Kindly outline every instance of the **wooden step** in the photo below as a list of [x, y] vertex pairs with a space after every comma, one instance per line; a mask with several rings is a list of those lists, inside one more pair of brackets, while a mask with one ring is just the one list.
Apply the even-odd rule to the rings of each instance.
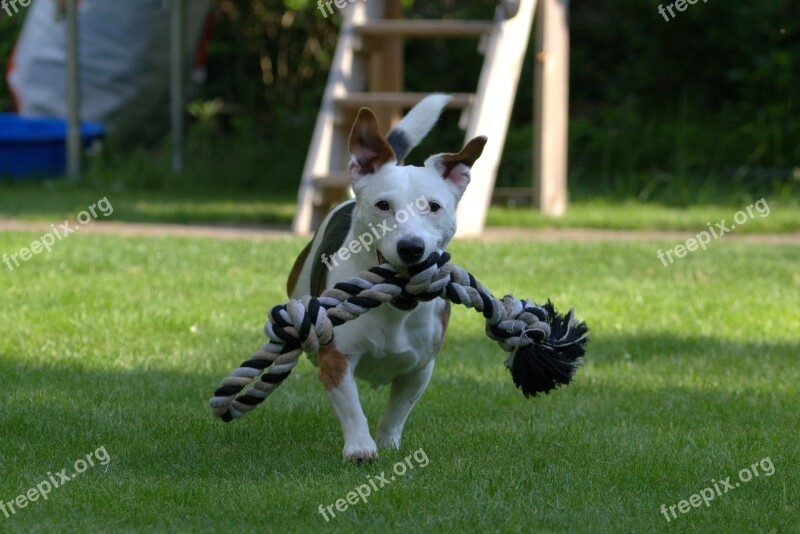
[[530, 207], [533, 201], [532, 197], [533, 193], [532, 187], [498, 187], [494, 188], [491, 199], [491, 204], [494, 205], [510, 207]]
[[[363, 107], [379, 107], [383, 106], [400, 107], [410, 109], [431, 93], [387, 92], [354, 92], [335, 99], [336, 103], [343, 108], [352, 109]], [[475, 95], [468, 93], [457, 93], [451, 94], [452, 100], [448, 103], [447, 108], [454, 109], [463, 109], [469, 107], [472, 103]]]
[[396, 20], [383, 20], [360, 24], [354, 26], [354, 31], [364, 37], [376, 37], [401, 36], [419, 38], [477, 38], [490, 32], [493, 26], [491, 22], [462, 20], [408, 20], [398, 19]]
[[314, 187], [316, 192], [314, 196], [313, 203], [319, 217], [323, 217], [328, 211], [341, 202], [350, 198], [350, 193], [351, 179], [348, 172], [337, 171], [333, 171], [326, 175], [313, 176]]
[[344, 171], [333, 171], [325, 175], [313, 176], [312, 180], [314, 181], [317, 187], [332, 188], [348, 188], [351, 184], [351, 178], [349, 173]]

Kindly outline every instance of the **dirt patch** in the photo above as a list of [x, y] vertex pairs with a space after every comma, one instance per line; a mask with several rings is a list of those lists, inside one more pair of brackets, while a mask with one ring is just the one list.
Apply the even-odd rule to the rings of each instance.
[[[221, 239], [240, 239], [265, 240], [289, 239], [294, 237], [289, 227], [283, 226], [241, 225], [201, 225], [134, 223], [122, 223], [95, 221], [85, 226], [81, 226], [82, 232], [101, 235], [113, 235], [155, 237], [163, 236], [198, 237]], [[662, 231], [641, 231], [586, 229], [538, 229], [491, 227], [486, 229], [480, 240], [486, 242], [521, 241], [546, 241], [550, 242], [565, 241], [593, 242], [598, 241], [648, 241], [663, 240], [680, 242], [694, 236], [696, 232]], [[770, 244], [800, 244], [800, 233], [774, 234], [743, 234], [729, 233], [724, 236], [725, 240], [751, 243]], [[51, 229], [49, 224], [10, 220], [0, 220], [0, 231], [49, 232]]]

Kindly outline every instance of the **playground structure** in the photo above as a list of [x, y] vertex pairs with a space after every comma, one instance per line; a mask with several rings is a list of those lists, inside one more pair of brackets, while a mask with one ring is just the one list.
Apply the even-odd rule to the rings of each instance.
[[[529, 199], [531, 206], [551, 215], [562, 215], [566, 208], [568, 77], [569, 35], [567, 18], [568, 0], [532, 0], [500, 1], [492, 21], [404, 19], [400, 0], [373, 0], [346, 4], [341, 11], [343, 19], [340, 34], [300, 182], [293, 231], [301, 236], [311, 234], [333, 204], [349, 196], [347, 140], [350, 126], [360, 106], [371, 107], [386, 131], [425, 94], [404, 92], [404, 39], [475, 38], [483, 58], [477, 90], [455, 94], [449, 106], [463, 110], [460, 123], [467, 140], [485, 134], [490, 141], [473, 170], [473, 182], [461, 201], [458, 214], [459, 237], [476, 237], [482, 233], [491, 196]], [[20, 107], [23, 115], [67, 117], [68, 126], [67, 143], [68, 177], [76, 180], [80, 173], [80, 119], [105, 122], [104, 117], [119, 118], [124, 103], [129, 123], [145, 123], [135, 115], [152, 106], [158, 95], [169, 93], [174, 172], [182, 171], [186, 78], [211, 2], [206, 0], [190, 4], [182, 0], [137, 0], [124, 10], [131, 15], [119, 18], [118, 7], [96, 0], [42, 0], [33, 5], [39, 21], [27, 21], [17, 52], [17, 70], [9, 74], [10, 85], [20, 84], [19, 92], [38, 97]], [[530, 188], [495, 190], [495, 182], [528, 44], [534, 28], [535, 38], [533, 175]], [[138, 43], [129, 54], [117, 45], [112, 62], [95, 51], [108, 49], [94, 44], [104, 33], [92, 30], [113, 19], [130, 21], [126, 42]], [[143, 74], [141, 66], [156, 60], [159, 68]], [[45, 64], [51, 85], [38, 82]], [[137, 28], [147, 34], [149, 40], [132, 38]], [[60, 62], [45, 62], [51, 49]], [[121, 80], [130, 82], [121, 93], [115, 84]], [[60, 13], [61, 21], [52, 21], [52, 12]]]
[[119, 141], [135, 142], [143, 138], [154, 138], [166, 132], [163, 116], [171, 108], [171, 127], [174, 143], [173, 168], [179, 172], [182, 161], [183, 120], [189, 71], [201, 74], [204, 60], [204, 42], [212, 0], [197, 0], [189, 4], [183, 0], [133, 0], [118, 4], [97, 0], [36, 0], [25, 15], [25, 21], [10, 62], [7, 77], [21, 120], [58, 117], [67, 119], [68, 175], [74, 181], [80, 174], [81, 145], [78, 125], [82, 120], [102, 123], [109, 135]]
[[372, 0], [348, 5], [342, 12], [343, 24], [298, 191], [298, 205], [293, 224], [294, 232], [303, 236], [313, 232], [332, 205], [349, 196], [347, 140], [350, 126], [360, 107], [371, 107], [386, 130], [398, 121], [404, 110], [413, 107], [425, 94], [403, 92], [403, 43], [405, 38], [479, 38], [484, 59], [477, 90], [473, 93], [455, 94], [449, 106], [462, 110], [461, 127], [466, 130], [466, 140], [484, 134], [491, 140], [472, 172], [473, 180], [461, 201], [458, 214], [459, 237], [473, 237], [481, 235], [492, 194], [532, 27], [536, 21], [534, 149], [532, 187], [530, 191], [502, 191], [503, 195], [527, 194], [535, 207], [548, 214], [561, 215], [566, 209], [566, 172], [568, 68], [568, 47], [567, 0], [523, 0], [499, 3], [493, 21], [437, 20], [405, 20], [400, 0]]

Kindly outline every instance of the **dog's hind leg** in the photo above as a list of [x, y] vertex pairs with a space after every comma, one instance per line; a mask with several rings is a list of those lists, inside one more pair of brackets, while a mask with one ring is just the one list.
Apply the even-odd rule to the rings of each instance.
[[387, 408], [378, 426], [377, 440], [379, 447], [387, 447], [400, 448], [401, 436], [405, 422], [415, 404], [424, 392], [429, 383], [434, 366], [435, 359], [431, 359], [426, 366], [415, 371], [398, 377], [392, 383]]
[[369, 432], [368, 422], [361, 406], [353, 372], [353, 368], [344, 355], [331, 345], [321, 347], [318, 356], [320, 369], [319, 377], [326, 391], [327, 396], [341, 425], [344, 437], [343, 455], [345, 460], [354, 461], [367, 461], [377, 458], [377, 447]]

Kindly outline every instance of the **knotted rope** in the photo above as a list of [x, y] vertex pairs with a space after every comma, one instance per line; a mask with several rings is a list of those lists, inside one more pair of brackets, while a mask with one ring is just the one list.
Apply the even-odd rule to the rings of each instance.
[[[495, 298], [469, 273], [450, 262], [450, 254], [438, 250], [422, 262], [409, 268], [409, 277], [404, 277], [389, 264], [385, 263], [339, 283], [316, 298], [308, 296], [273, 307], [264, 328], [269, 341], [223, 381], [210, 400], [213, 415], [227, 422], [244, 415], [261, 403], [287, 378], [303, 352], [315, 354], [322, 345], [330, 343], [334, 336], [333, 328], [393, 300], [405, 303], [431, 300], [438, 297], [472, 308], [484, 315], [486, 334], [510, 354], [505, 363], [510, 370], [513, 380], [526, 397], [549, 391], [560, 385], [569, 383], [577, 366], [581, 364], [588, 333], [586, 324], [575, 319], [573, 309], [562, 317], [549, 301], [542, 306], [507, 295], [501, 300]], [[260, 376], [260, 380], [239, 397], [242, 390]]]

